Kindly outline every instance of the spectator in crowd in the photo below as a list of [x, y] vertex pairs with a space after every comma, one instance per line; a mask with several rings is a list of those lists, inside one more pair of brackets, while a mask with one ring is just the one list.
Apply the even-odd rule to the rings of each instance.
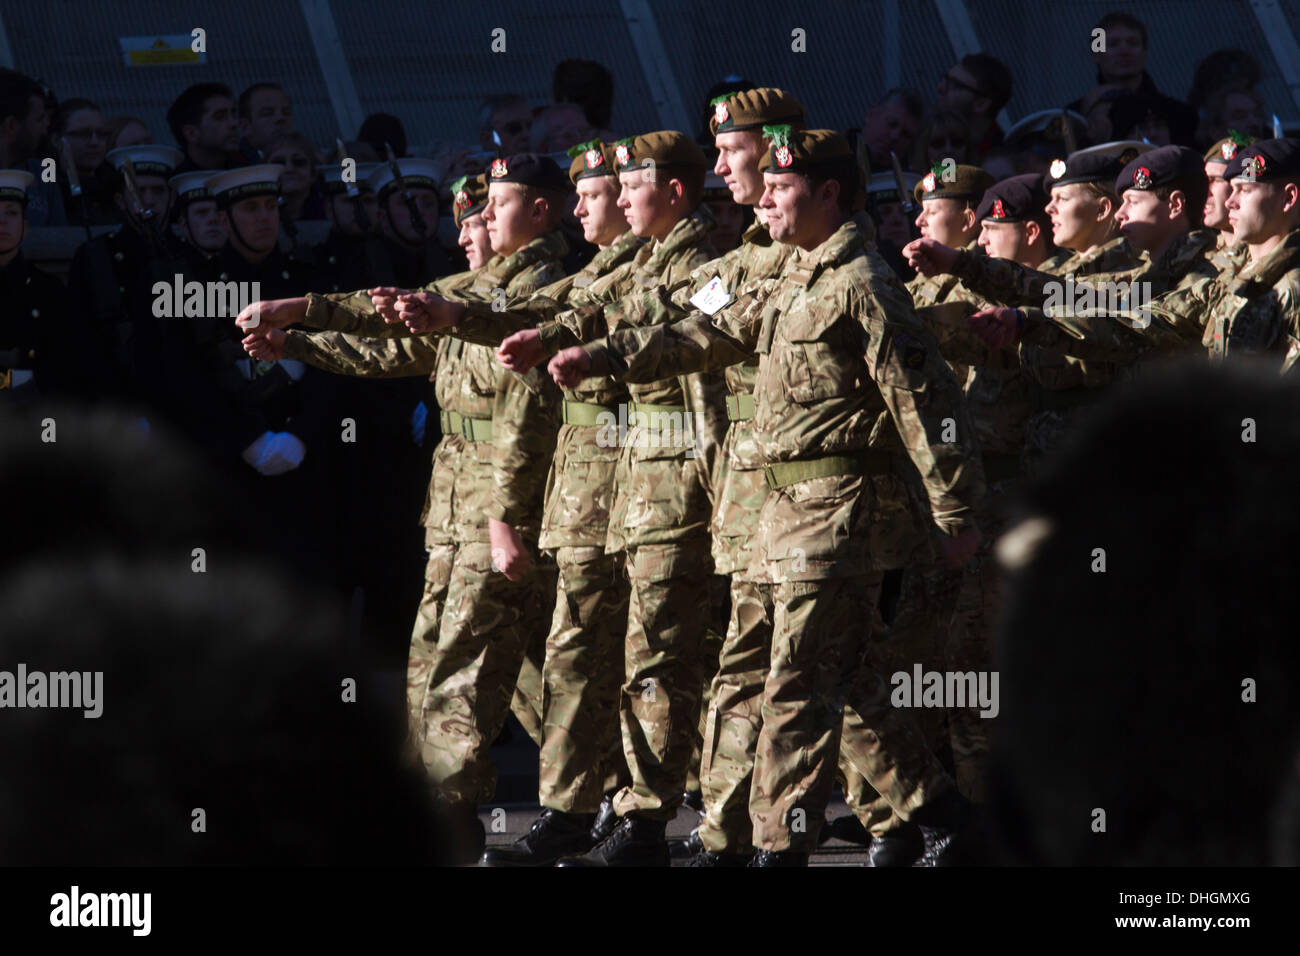
[[577, 104], [565, 103], [544, 107], [534, 119], [531, 131], [531, 151], [538, 153], [559, 153], [596, 137], [596, 133], [590, 127], [581, 108]]
[[1009, 101], [1012, 94], [1012, 76], [1005, 63], [988, 54], [968, 54], [946, 72], [938, 83], [935, 113], [948, 112], [957, 114], [965, 124], [967, 142], [971, 144], [970, 162], [977, 162], [1003, 140], [1003, 132], [998, 123], [998, 114]]
[[573, 103], [581, 107], [585, 120], [585, 125], [592, 131], [590, 136], [603, 139], [609, 138], [609, 128], [612, 111], [614, 80], [612, 73], [600, 63], [590, 60], [568, 59], [557, 64], [552, 76], [552, 99], [555, 104]]
[[317, 164], [316, 148], [302, 133], [292, 132], [277, 137], [266, 145], [266, 162], [283, 166], [285, 170], [281, 178], [282, 214], [291, 221], [322, 220], [326, 218], [324, 198], [317, 184]]
[[1273, 134], [1260, 94], [1255, 88], [1227, 86], [1212, 92], [1202, 108], [1198, 139], [1204, 140], [1207, 147], [1227, 135], [1230, 130], [1256, 138], [1271, 138]]
[[1129, 13], [1111, 12], [1101, 17], [1095, 28], [1104, 31], [1105, 50], [1091, 53], [1097, 69], [1097, 86], [1069, 106], [1088, 117], [1091, 138], [1098, 143], [1120, 137], [1120, 132], [1111, 128], [1116, 118], [1105, 115], [1113, 112], [1114, 102], [1127, 93], [1140, 95], [1143, 99], [1124, 102], [1122, 122], [1127, 123], [1136, 114], [1138, 123], [1150, 121], [1158, 131], [1161, 120], [1169, 126], [1169, 143], [1193, 146], [1197, 122], [1196, 110], [1187, 104], [1160, 93], [1146, 70], [1149, 51], [1147, 30], [1142, 22]]
[[946, 110], [937, 110], [915, 141], [910, 168], [919, 172], [928, 172], [937, 164], [952, 159], [955, 164], [963, 165], [976, 163], [972, 153], [968, 122], [961, 114]]
[[31, 227], [67, 225], [67, 220], [59, 185], [42, 179], [41, 152], [49, 127], [46, 90], [32, 78], [13, 70], [0, 67], [0, 168], [22, 169], [32, 173], [37, 179], [28, 192], [27, 220]]
[[[526, 99], [519, 94], [506, 93], [489, 96], [482, 101], [479, 108], [479, 144], [483, 150], [499, 150], [500, 155], [509, 156], [528, 151], [533, 119], [533, 114]], [[499, 144], [493, 140], [494, 132], [499, 140]]]
[[919, 93], [911, 89], [895, 88], [888, 91], [866, 111], [860, 135], [860, 142], [866, 145], [872, 172], [890, 171], [891, 167], [890, 154], [895, 154], [901, 163], [907, 163], [924, 118], [925, 105]]
[[230, 88], [222, 83], [206, 82], [191, 85], [171, 104], [166, 115], [167, 123], [177, 144], [186, 156], [177, 172], [185, 172], [197, 169], [224, 170], [246, 164], [238, 149], [238, 125], [235, 105]]
[[241, 137], [239, 148], [247, 162], [264, 162], [271, 145], [274, 141], [295, 131], [292, 102], [286, 91], [278, 83], [260, 82], [250, 86], [241, 93], [238, 100], [238, 123]]
[[[50, 128], [50, 137], [60, 169], [59, 184], [69, 225], [105, 225], [120, 222], [120, 215], [113, 201], [117, 178], [106, 158], [109, 129], [97, 104], [87, 99], [75, 98], [63, 101], [54, 112]], [[71, 178], [65, 170], [65, 151], [60, 144], [66, 140], [75, 168], [82, 195], [75, 199], [71, 194]]]

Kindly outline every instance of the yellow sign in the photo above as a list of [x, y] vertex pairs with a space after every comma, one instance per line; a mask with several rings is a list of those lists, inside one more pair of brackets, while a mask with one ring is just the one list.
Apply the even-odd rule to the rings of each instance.
[[206, 53], [196, 52], [192, 47], [193, 40], [191, 34], [179, 34], [166, 36], [118, 38], [127, 66], [186, 65], [192, 65], [206, 63]]

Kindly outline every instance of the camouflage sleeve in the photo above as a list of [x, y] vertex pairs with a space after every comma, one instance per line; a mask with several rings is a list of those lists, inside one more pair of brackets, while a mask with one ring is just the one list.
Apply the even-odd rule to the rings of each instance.
[[585, 348], [592, 362], [589, 375], [611, 375], [625, 382], [640, 383], [697, 372], [712, 371], [743, 362], [753, 356], [758, 342], [764, 297], [752, 295], [743, 303], [737, 303], [711, 317], [698, 312], [672, 324], [621, 329]]
[[1059, 277], [1051, 273], [1035, 270], [1011, 260], [974, 254], [965, 250], [959, 250], [952, 272], [973, 292], [984, 299], [1007, 306], [1039, 306], [1046, 300], [1051, 283], [1060, 282]]
[[524, 302], [514, 303], [506, 310], [494, 308], [493, 303], [474, 300], [465, 301], [466, 311], [456, 325], [439, 332], [473, 343], [495, 348], [506, 338], [518, 331], [536, 327], [539, 323], [551, 320], [562, 308], [561, 303], [548, 297], [534, 296]]
[[978, 309], [971, 303], [960, 299], [915, 309], [915, 314], [934, 337], [942, 355], [950, 363], [1000, 370], [1011, 370], [1019, 367], [1019, 360], [1014, 350], [991, 348], [971, 330], [968, 319]]
[[404, 323], [388, 323], [374, 311], [373, 302], [365, 289], [353, 292], [325, 294], [310, 293], [306, 296], [308, 304], [304, 324], [313, 328], [373, 338], [386, 338], [409, 337], [413, 334]]
[[418, 337], [398, 339], [383, 339], [365, 338], [332, 331], [314, 332], [288, 331], [284, 349], [285, 357], [299, 360], [325, 371], [362, 378], [390, 378], [431, 375], [436, 369], [436, 341]]
[[[680, 380], [687, 411], [690, 416], [694, 435], [696, 456], [702, 458], [706, 475], [717, 476], [720, 454], [729, 424], [726, 408], [727, 391], [724, 377], [715, 371], [682, 376]], [[706, 491], [712, 504], [716, 482], [711, 480], [706, 483]]]
[[870, 295], [855, 311], [866, 330], [865, 358], [904, 445], [924, 484], [935, 524], [944, 533], [951, 536], [976, 526], [973, 507], [984, 493], [983, 467], [973, 440], [974, 431], [959, 383], [943, 360], [935, 340], [911, 314], [910, 300], [901, 285], [896, 292], [887, 288]]
[[495, 449], [492, 500], [487, 510], [487, 516], [517, 528], [534, 520], [541, 514], [543, 495], [561, 423], [561, 394], [544, 370], [533, 369], [525, 377], [504, 372], [496, 392], [493, 411], [493, 441]]

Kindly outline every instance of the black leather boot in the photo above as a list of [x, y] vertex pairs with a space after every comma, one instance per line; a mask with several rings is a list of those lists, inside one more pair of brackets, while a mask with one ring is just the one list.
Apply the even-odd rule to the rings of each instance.
[[557, 865], [561, 867], [667, 867], [671, 865], [667, 841], [665, 836], [666, 822], [649, 820], [630, 815], [623, 818], [610, 836], [584, 856], [578, 856], [561, 858]]
[[868, 861], [865, 865], [875, 867], [910, 867], [920, 858], [924, 850], [924, 841], [920, 830], [914, 823], [906, 823], [901, 826], [881, 836], [872, 838], [868, 850]]
[[613, 806], [613, 793], [605, 795], [598, 808], [591, 830], [592, 846], [601, 843], [611, 835], [613, 831], [619, 824], [620, 820]]
[[948, 866], [959, 865], [963, 862], [964, 846], [972, 815], [972, 805], [954, 788], [950, 788], [912, 813], [911, 822], [919, 828], [923, 841], [923, 851], [915, 866]]
[[507, 847], [489, 848], [483, 855], [483, 862], [489, 866], [551, 866], [562, 856], [588, 852], [593, 844], [591, 830], [594, 814], [575, 814], [545, 808], [526, 834]]
[[808, 853], [789, 850], [781, 851], [758, 850], [747, 865], [751, 867], [804, 867], [808, 865], [809, 857]]

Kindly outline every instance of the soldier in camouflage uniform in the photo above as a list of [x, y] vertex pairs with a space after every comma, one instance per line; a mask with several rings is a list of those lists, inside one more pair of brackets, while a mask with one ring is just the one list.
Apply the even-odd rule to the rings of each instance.
[[[428, 633], [436, 627], [424, 705], [424, 761], [454, 813], [478, 835], [457, 849], [458, 860], [476, 859], [482, 850], [483, 830], [475, 815], [475, 804], [493, 795], [496, 774], [486, 751], [502, 728], [531, 638], [544, 631], [554, 593], [554, 575], [538, 565], [509, 577], [493, 570], [507, 561], [496, 553], [488, 524], [499, 511], [493, 417], [515, 395], [490, 349], [447, 337], [410, 336], [393, 309], [398, 289], [373, 299], [366, 292], [262, 305], [263, 334], [250, 336], [249, 351], [278, 350], [332, 371], [369, 377], [434, 375], [445, 435], [436, 452], [426, 525], [435, 545], [451, 537], [452, 551], [431, 552], [426, 600], [422, 603], [413, 642], [429, 647]], [[507, 305], [560, 278], [566, 244], [556, 231], [568, 180], [549, 158], [525, 154], [495, 161], [488, 175], [488, 200], [482, 213], [495, 254], [482, 269], [436, 285], [439, 290]], [[500, 464], [542, 477], [541, 454], [549, 458], [551, 447], [514, 443], [515, 455]], [[282, 333], [273, 327], [297, 321], [328, 331]], [[540, 500], [518, 505], [520, 514], [540, 513]], [[542, 484], [522, 482], [526, 494], [541, 498]], [[524, 546], [536, 540], [537, 527], [523, 528]]]
[[[545, 693], [539, 773], [539, 802], [544, 810], [529, 832], [512, 846], [488, 849], [483, 858], [488, 865], [548, 865], [565, 854], [591, 849], [595, 814], [603, 794], [627, 782], [618, 724], [618, 691], [629, 594], [620, 556], [604, 553], [618, 446], [599, 442], [601, 413], [617, 416], [616, 407], [628, 399], [625, 386], [593, 380], [563, 394], [546, 488], [539, 547], [554, 554], [559, 572], [553, 619], [542, 670]], [[617, 202], [619, 191], [613, 146], [595, 141], [575, 147], [569, 174], [580, 198], [575, 212], [587, 239], [601, 250], [581, 271], [548, 286], [505, 311], [468, 299], [451, 310], [445, 333], [483, 344], [496, 344], [513, 331], [553, 318], [559, 311], [585, 302], [591, 289], [634, 257], [644, 241], [631, 230]], [[418, 294], [399, 298], [398, 309], [412, 327], [438, 308], [432, 297]], [[528, 391], [512, 409], [523, 418], [538, 396]], [[513, 434], [524, 434], [523, 421]], [[433, 331], [432, 322], [419, 326]]]
[[1216, 143], [1204, 155], [1204, 170], [1209, 183], [1209, 190], [1202, 224], [1207, 228], [1218, 230], [1218, 237], [1211, 261], [1220, 275], [1220, 280], [1225, 281], [1245, 265], [1249, 255], [1245, 245], [1235, 240], [1226, 203], [1232, 188], [1223, 175], [1227, 166], [1235, 156], [1238, 150], [1253, 143], [1255, 138], [1233, 132]]
[[[759, 354], [753, 434], [769, 489], [760, 518], [753, 561], [772, 577], [759, 589], [773, 610], [773, 639], [750, 803], [758, 852], [750, 865], [803, 865], [816, 842], [831, 785], [845, 706], [853, 708], [873, 733], [849, 758], [905, 816], [921, 825], [929, 860], [948, 850], [965, 805], [906, 717], [889, 706], [883, 676], [860, 671], [857, 639], [870, 619], [864, 598], [871, 590], [870, 560], [865, 547], [873, 503], [863, 477], [888, 467], [888, 454], [868, 449], [881, 413], [887, 410], [898, 427], [893, 438], [917, 463], [950, 560], [957, 564], [979, 544], [970, 506], [983, 487], [958, 387], [932, 339], [912, 314], [907, 294], [848, 214], [859, 174], [844, 137], [823, 129], [776, 136], [762, 162], [766, 186], [762, 203], [773, 238], [799, 247], [774, 286], [757, 289], [731, 309], [659, 326], [617, 331], [603, 343], [567, 349], [551, 361], [551, 372], [562, 385], [590, 374], [615, 373], [630, 381], [651, 381], [700, 369], [724, 367]], [[958, 436], [955, 442], [937, 441], [945, 417]]]
[[[620, 825], [585, 857], [562, 859], [559, 865], [669, 865], [665, 828], [681, 802], [700, 703], [699, 660], [707, 624], [708, 586], [712, 570], [707, 533], [709, 502], [705, 452], [722, 436], [703, 435], [698, 424], [724, 421], [721, 376], [704, 375], [631, 388], [632, 401], [617, 417], [601, 416], [597, 442], [621, 444], [605, 551], [623, 554], [631, 591], [625, 649], [625, 680], [620, 699], [621, 736], [632, 782], [614, 797]], [[679, 131], [660, 131], [615, 144], [615, 159], [622, 191], [619, 202], [634, 232], [655, 240], [640, 249], [633, 260], [591, 285], [583, 306], [563, 312], [536, 332], [516, 332], [501, 345], [502, 361], [515, 370], [529, 369], [561, 347], [599, 338], [612, 328], [644, 321], [645, 313], [635, 308], [641, 290], [674, 289], [713, 254], [707, 240], [714, 222], [699, 204], [707, 162], [698, 147]]]
[[[1191, 351], [1199, 345], [1215, 360], [1231, 355], [1270, 354], [1285, 371], [1296, 362], [1297, 294], [1300, 290], [1300, 239], [1295, 230], [1300, 219], [1287, 191], [1300, 188], [1300, 139], [1264, 140], [1239, 150], [1224, 171], [1233, 188], [1226, 206], [1233, 218], [1234, 231], [1249, 253], [1247, 264], [1229, 275], [1218, 276], [1205, 260], [1192, 260], [1177, 282], [1156, 297], [1145, 316], [1139, 310], [1119, 311], [1105, 309], [1030, 311], [1021, 316], [989, 315], [991, 340], [998, 343], [1018, 335], [1042, 345], [1086, 356], [1137, 358], [1168, 351]], [[1149, 191], [1159, 185], [1137, 186], [1130, 179], [1137, 174], [1150, 183], [1167, 185], [1174, 172], [1162, 167], [1154, 153], [1148, 169], [1126, 168], [1119, 178], [1131, 192]], [[1203, 231], [1194, 231], [1180, 240], [1184, 252], [1189, 252], [1199, 232], [1202, 250], [1211, 248]]]

